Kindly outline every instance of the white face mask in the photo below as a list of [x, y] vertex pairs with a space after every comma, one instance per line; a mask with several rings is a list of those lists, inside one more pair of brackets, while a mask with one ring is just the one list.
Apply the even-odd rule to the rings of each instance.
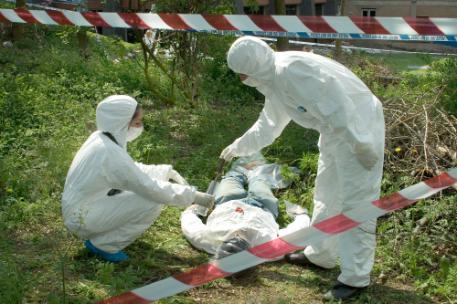
[[143, 131], [143, 126], [139, 127], [129, 127], [126, 138], [127, 142], [133, 141], [134, 140], [138, 137], [140, 136]]
[[250, 77], [247, 77], [246, 79], [242, 81], [242, 83], [248, 86], [253, 87], [257, 87], [261, 85], [261, 83], [257, 81], [257, 80]]

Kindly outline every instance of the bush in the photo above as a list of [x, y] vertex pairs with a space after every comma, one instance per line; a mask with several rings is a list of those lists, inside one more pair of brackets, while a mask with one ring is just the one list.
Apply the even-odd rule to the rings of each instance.
[[[123, 60], [122, 54], [126, 50], [117, 41], [105, 41], [103, 47], [92, 39], [93, 56], [85, 58], [80, 55], [74, 41], [74, 32], [65, 28], [38, 28], [34, 31], [30, 31], [25, 39], [11, 49], [0, 48], [0, 85], [3, 89], [0, 93], [0, 149], [2, 169], [0, 175], [0, 197], [13, 197], [33, 200], [42, 195], [47, 195], [61, 189], [69, 163], [77, 149], [94, 127], [94, 108], [99, 101], [112, 94], [127, 94], [144, 98], [150, 97], [144, 87], [144, 82], [140, 67], [132, 60]], [[32, 46], [32, 38], [36, 38], [40, 43]], [[113, 62], [115, 57], [121, 57], [118, 65]], [[61, 43], [64, 36], [66, 43]]]
[[215, 36], [210, 36], [206, 35], [205, 40], [206, 47], [204, 56], [202, 60], [202, 76], [200, 90], [202, 99], [207, 101], [222, 102], [222, 103], [233, 102], [238, 103], [251, 102], [255, 100], [263, 100], [263, 96], [255, 89], [242, 84], [238, 76], [228, 68], [226, 61], [226, 54], [230, 46], [234, 39], [233, 37]]
[[446, 110], [457, 117], [457, 58], [453, 57], [449, 57], [435, 62], [431, 65], [433, 73], [432, 72], [430, 78], [434, 81], [436, 86], [443, 88], [443, 97], [441, 103]]

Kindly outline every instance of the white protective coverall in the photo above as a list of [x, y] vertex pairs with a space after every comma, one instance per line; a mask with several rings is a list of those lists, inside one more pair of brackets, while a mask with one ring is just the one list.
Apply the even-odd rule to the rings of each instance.
[[231, 201], [218, 205], [208, 217], [205, 225], [202, 221], [192, 210], [193, 206], [186, 209], [181, 216], [181, 227], [184, 235], [189, 242], [195, 247], [211, 254], [215, 254], [217, 249], [223, 242], [232, 238], [241, 232], [244, 239], [248, 241], [251, 248], [276, 238], [299, 230], [308, 227], [310, 222], [308, 214], [305, 213], [296, 215], [294, 221], [285, 228], [280, 229], [271, 213], [260, 208], [244, 203], [240, 200], [231, 200]]
[[[65, 184], [62, 201], [62, 209], [65, 226], [71, 231], [83, 239], [88, 239], [98, 248], [107, 252], [114, 253], [129, 245], [150, 226], [159, 215], [163, 204], [182, 206], [189, 206], [194, 200], [196, 191], [193, 187], [170, 183], [169, 179], [175, 172], [170, 165], [146, 165], [134, 162], [126, 150], [126, 137], [130, 122], [137, 106], [137, 102], [132, 97], [121, 95], [114, 95], [105, 99], [97, 106], [96, 117], [98, 130], [92, 133], [77, 153], [70, 167]], [[107, 193], [112, 189], [123, 190], [120, 194], [108, 197]], [[114, 142], [101, 132], [110, 132], [119, 144]]]
[[[335, 61], [313, 53], [295, 51], [275, 52], [262, 40], [252, 37], [242, 37], [233, 43], [227, 55], [228, 66], [235, 72], [249, 76], [243, 83], [257, 88], [265, 97], [265, 105], [258, 119], [248, 131], [229, 146], [222, 152], [234, 156], [249, 155], [269, 145], [276, 139], [291, 120], [304, 127], [315, 129], [320, 133], [318, 171], [315, 184], [314, 206], [312, 224], [362, 204], [368, 204], [379, 197], [383, 163], [384, 139], [384, 122], [382, 105], [365, 84], [347, 68]], [[361, 287], [369, 285], [370, 275], [374, 260], [376, 220], [364, 222], [358, 227], [305, 249], [305, 254], [310, 261], [325, 268], [335, 267], [338, 255], [341, 263], [341, 273], [337, 280], [347, 285]]]

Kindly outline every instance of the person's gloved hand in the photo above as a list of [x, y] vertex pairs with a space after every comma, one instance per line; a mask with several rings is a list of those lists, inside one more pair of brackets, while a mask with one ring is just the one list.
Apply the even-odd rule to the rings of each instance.
[[216, 198], [212, 195], [198, 191], [197, 190], [194, 202], [196, 204], [208, 208], [206, 209], [210, 209], [213, 207], [215, 199]]
[[360, 164], [367, 170], [371, 170], [378, 160], [379, 158], [376, 154], [371, 145], [367, 144], [360, 144], [360, 143], [355, 145], [354, 150], [356, 156]]
[[172, 169], [169, 173], [168, 175], [170, 180], [172, 180], [181, 185], [189, 185], [187, 181], [175, 170]]
[[225, 160], [227, 162], [229, 162], [236, 156], [234, 152], [234, 147], [233, 149], [232, 145], [229, 145], [221, 152], [220, 157], [221, 158]]

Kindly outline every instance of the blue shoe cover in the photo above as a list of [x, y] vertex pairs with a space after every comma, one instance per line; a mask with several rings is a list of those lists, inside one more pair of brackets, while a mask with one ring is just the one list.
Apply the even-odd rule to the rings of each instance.
[[115, 253], [109, 253], [95, 247], [90, 241], [91, 240], [86, 240], [84, 243], [85, 247], [91, 252], [99, 256], [105, 260], [108, 261], [116, 263], [128, 260], [129, 259], [128, 255], [124, 252], [123, 251], [119, 251]]

